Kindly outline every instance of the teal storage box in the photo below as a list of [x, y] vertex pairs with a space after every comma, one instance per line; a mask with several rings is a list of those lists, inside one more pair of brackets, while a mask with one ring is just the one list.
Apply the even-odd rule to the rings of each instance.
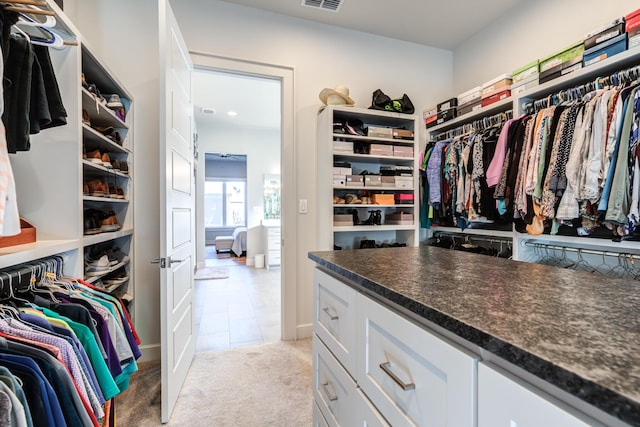
[[585, 67], [596, 63], [620, 53], [621, 53], [627, 50], [627, 34], [625, 33], [612, 39], [608, 40], [589, 49], [584, 51], [583, 58], [583, 63]]

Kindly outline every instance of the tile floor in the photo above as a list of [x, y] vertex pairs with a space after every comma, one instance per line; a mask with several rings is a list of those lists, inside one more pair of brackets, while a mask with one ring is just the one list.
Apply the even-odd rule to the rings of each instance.
[[281, 304], [280, 295], [281, 281], [279, 268], [259, 269], [247, 266], [236, 258], [217, 258], [213, 246], [208, 246], [205, 266], [217, 267], [222, 266], [229, 269], [229, 277], [225, 279], [201, 280], [195, 281], [195, 324], [197, 337], [196, 342], [196, 352], [214, 351], [278, 341], [281, 335]]

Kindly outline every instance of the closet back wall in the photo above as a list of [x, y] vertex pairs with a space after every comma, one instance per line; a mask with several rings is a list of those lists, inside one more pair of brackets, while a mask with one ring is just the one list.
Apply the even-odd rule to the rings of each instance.
[[583, 39], [585, 34], [612, 21], [638, 8], [638, 3], [626, 0], [539, 0], [520, 3], [522, 5], [508, 11], [499, 21], [481, 31], [455, 49], [453, 66], [454, 74], [454, 92], [449, 95], [454, 96], [504, 73], [509, 73], [515, 69], [537, 59], [541, 59]]
[[297, 259], [286, 261], [297, 264], [297, 319], [298, 337], [311, 336], [312, 308], [312, 265], [306, 257], [307, 252], [317, 249], [317, 237], [312, 230], [318, 230], [315, 204], [317, 188], [316, 133], [317, 112], [321, 104], [317, 96], [323, 88], [342, 84], [347, 86], [357, 106], [367, 108], [371, 103], [372, 92], [378, 87], [391, 96], [401, 96], [406, 91], [419, 113], [425, 105], [434, 104], [452, 91], [452, 52], [315, 23], [214, 0], [172, 0], [172, 6], [190, 50], [256, 62], [292, 67], [294, 71], [296, 172], [295, 180], [297, 191], [293, 198], [309, 200], [308, 214], [297, 215]]

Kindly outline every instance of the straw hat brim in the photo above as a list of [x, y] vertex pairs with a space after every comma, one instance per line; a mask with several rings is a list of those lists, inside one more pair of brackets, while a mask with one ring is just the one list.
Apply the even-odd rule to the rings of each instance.
[[319, 97], [321, 101], [325, 104], [327, 104], [328, 97], [332, 95], [336, 95], [340, 97], [344, 100], [347, 105], [351, 105], [355, 104], [354, 100], [349, 97], [348, 95], [346, 96], [343, 94], [331, 88], [324, 88], [320, 93]]

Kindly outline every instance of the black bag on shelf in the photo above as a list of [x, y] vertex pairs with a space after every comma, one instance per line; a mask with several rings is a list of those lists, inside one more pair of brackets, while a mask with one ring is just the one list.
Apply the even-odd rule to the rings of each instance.
[[402, 98], [396, 99], [392, 99], [379, 89], [378, 89], [373, 92], [372, 99], [372, 104], [368, 109], [373, 109], [411, 114], [415, 113], [415, 109], [411, 101], [407, 95], [403, 94]]

